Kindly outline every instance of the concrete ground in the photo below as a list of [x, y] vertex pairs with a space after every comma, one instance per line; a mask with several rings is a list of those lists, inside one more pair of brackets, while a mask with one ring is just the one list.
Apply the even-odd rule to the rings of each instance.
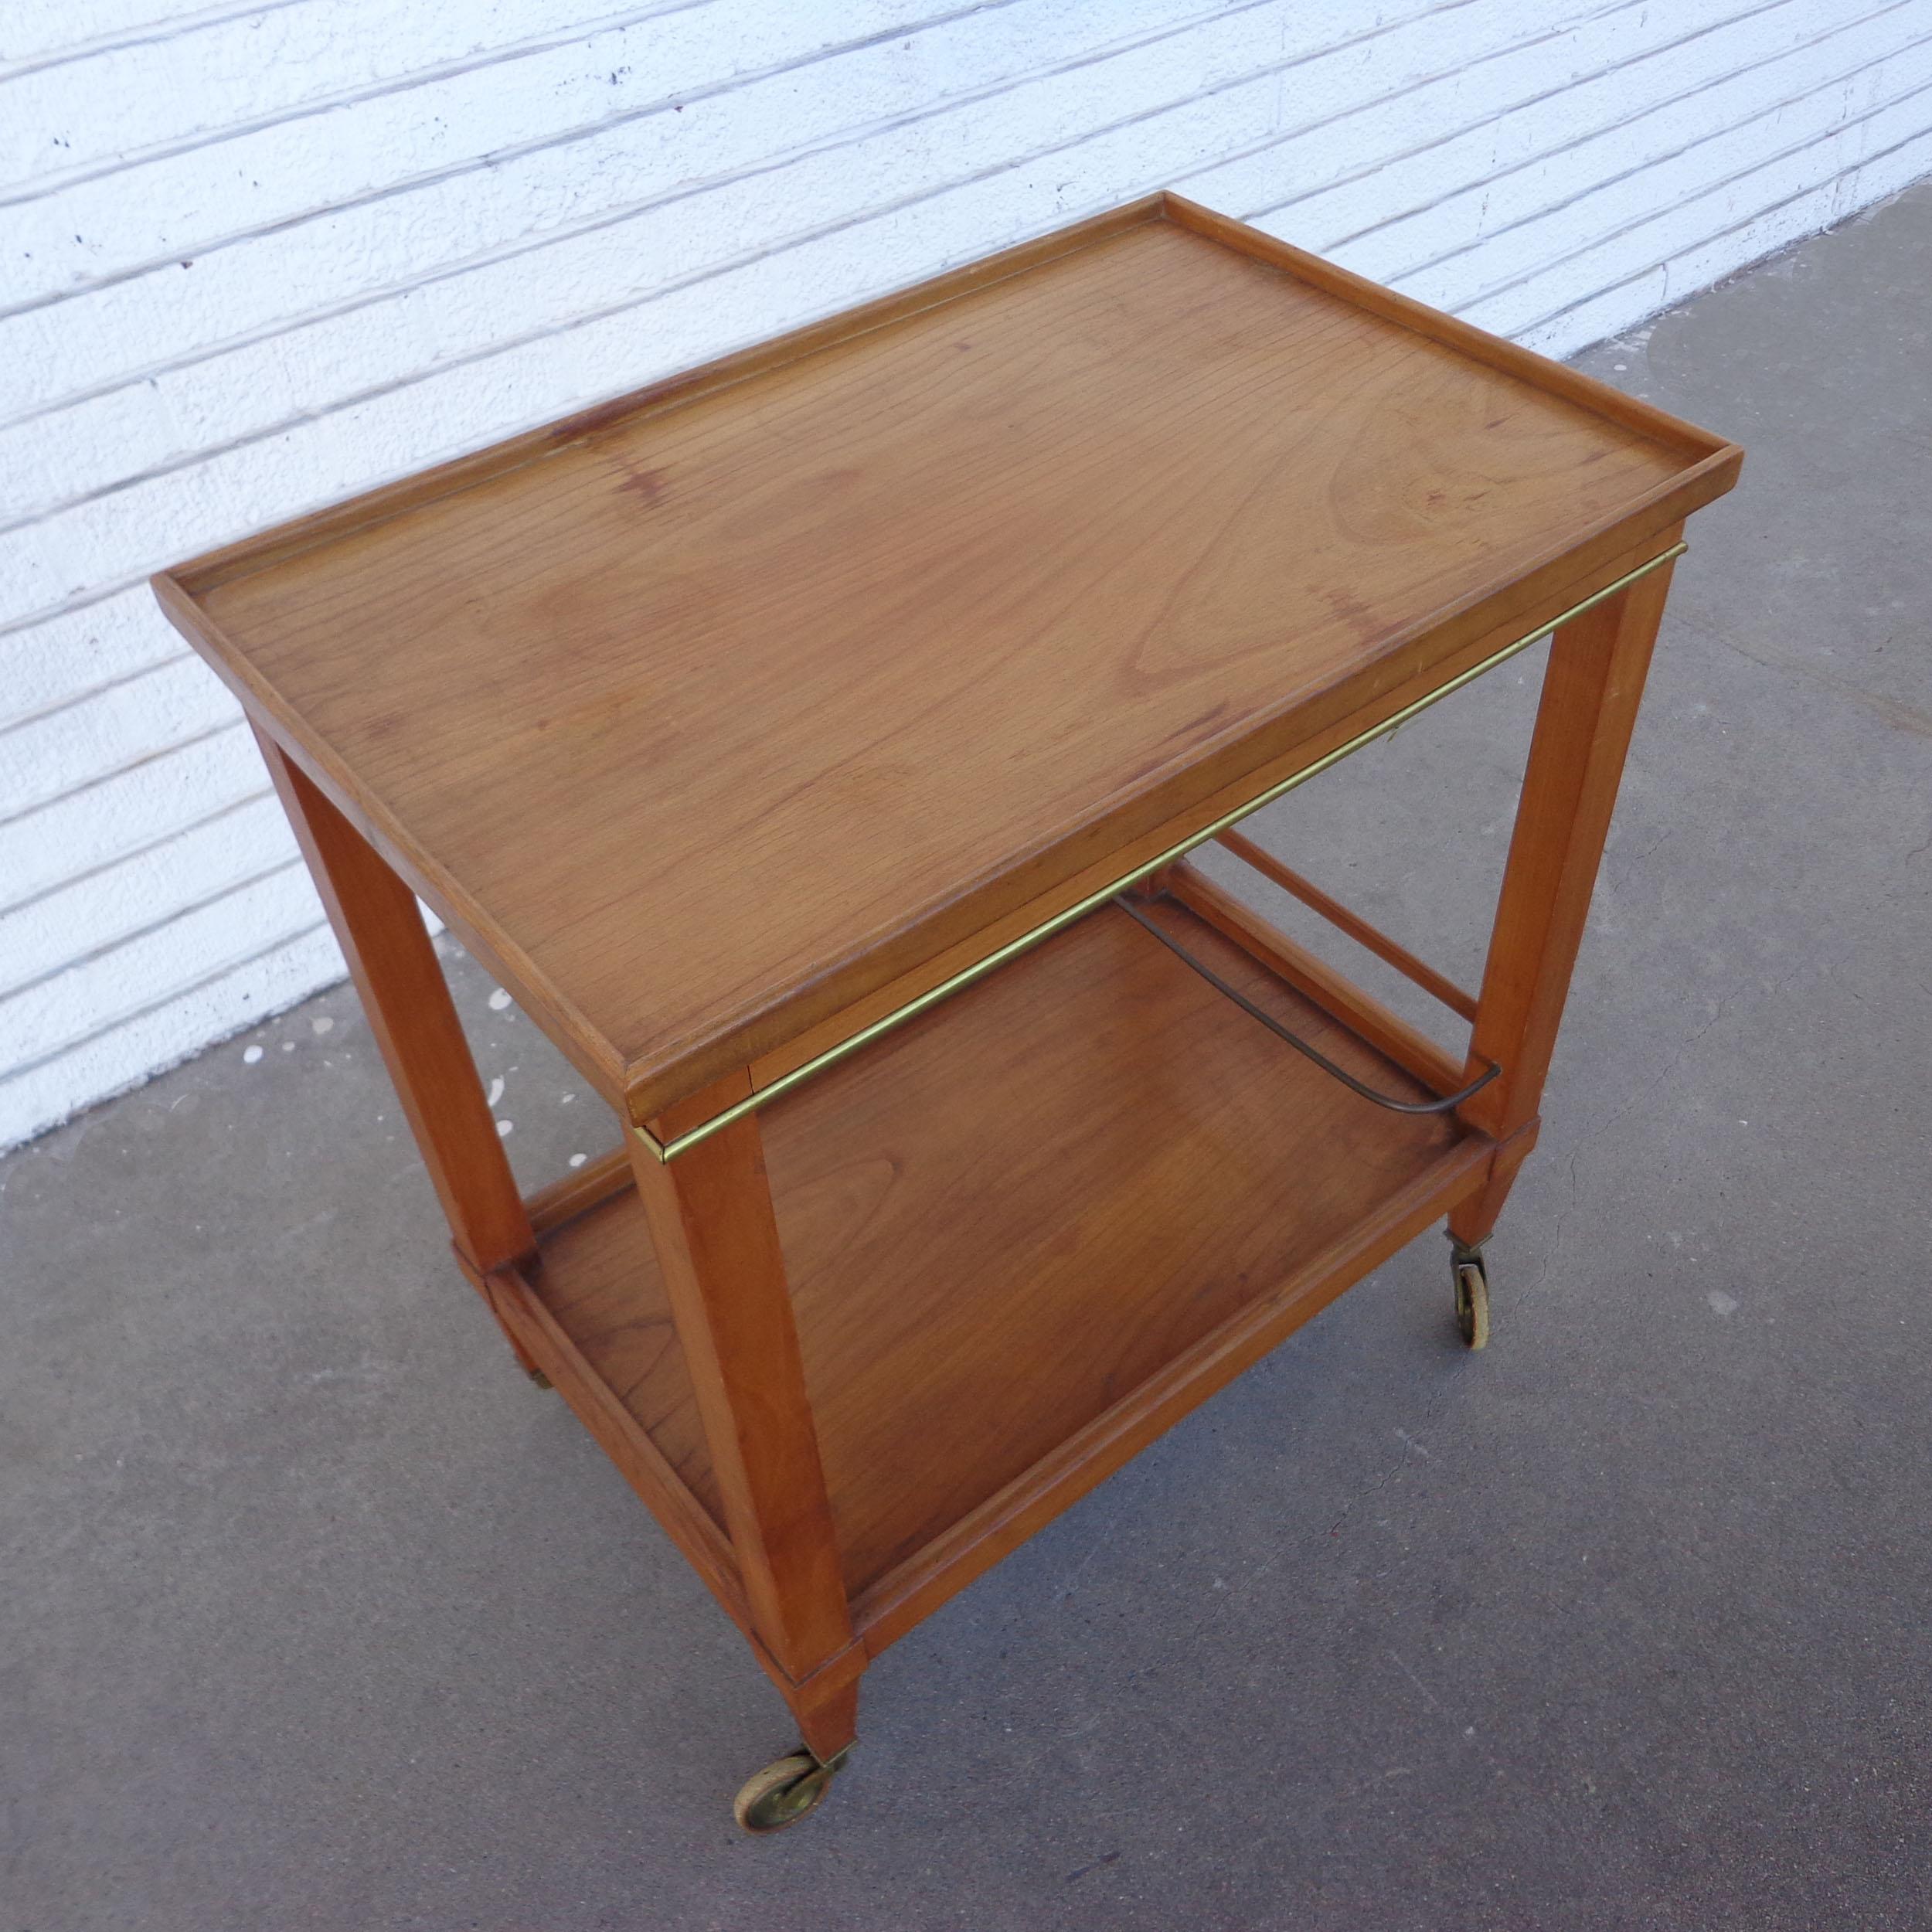
[[[886, 1656], [866, 1679], [863, 1747], [823, 1814], [776, 1840], [738, 1835], [729, 1795], [791, 1736], [785, 1715], [726, 1621], [562, 1404], [526, 1384], [461, 1279], [353, 1000], [328, 994], [0, 1162], [1, 1932], [241, 1928], [940, 1927], [1927, 1927], [1932, 1917], [1932, 183], [1590, 355], [1593, 370], [1744, 443], [1742, 489], [1697, 521], [1674, 599], [1534, 1157], [1498, 1239], [1495, 1341], [1470, 1358], [1449, 1337], [1444, 1244], [1421, 1240]], [[1449, 968], [1474, 976], [1535, 687], [1525, 660], [1271, 813], [1265, 835]], [[614, 1138], [590, 1096], [467, 961], [454, 973], [519, 1167], [533, 1182]]]

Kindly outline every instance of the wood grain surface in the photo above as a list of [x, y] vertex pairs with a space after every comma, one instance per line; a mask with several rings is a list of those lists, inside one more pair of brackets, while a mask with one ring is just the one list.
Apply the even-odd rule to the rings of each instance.
[[[764, 1113], [765, 1146], [803, 1359], [846, 1582], [855, 1595], [906, 1563], [1165, 1367], [1263, 1298], [1304, 1260], [1361, 1226], [1466, 1138], [1453, 1121], [1386, 1114], [1349, 1094], [1223, 998], [1122, 913], [1105, 910]], [[625, 1190], [545, 1233], [539, 1289], [552, 1311], [715, 1515], [718, 1497], [638, 1198]], [[1163, 903], [1155, 913], [1225, 977], [1360, 1077], [1410, 1099], [1427, 1091], [1184, 909]]]
[[1018, 267], [980, 266], [869, 318], [631, 401], [444, 477], [188, 566], [160, 587], [171, 613], [458, 930], [476, 937], [528, 1007], [641, 1117], [791, 1039], [1292, 743], [1298, 711], [1350, 682], [1388, 680], [1450, 620], [1587, 550], [1631, 543], [1727, 485], [1735, 457], [1722, 442], [1199, 210], [1163, 202], [1025, 251]]

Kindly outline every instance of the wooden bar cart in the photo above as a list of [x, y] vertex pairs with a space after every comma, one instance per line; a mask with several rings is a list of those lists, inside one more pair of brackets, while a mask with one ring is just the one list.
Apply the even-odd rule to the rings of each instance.
[[[160, 576], [156, 594], [244, 704], [349, 963], [452, 1228], [456, 1254], [529, 1372], [562, 1393], [737, 1623], [793, 1710], [803, 1742], [740, 1794], [740, 1821], [770, 1829], [811, 1808], [851, 1748], [868, 1660], [1417, 1233], [1447, 1216], [1463, 1339], [1486, 1337], [1485, 1242], [1526, 1153], [1684, 518], [1733, 483], [1741, 455], [1725, 441], [1172, 196], [1157, 196]], [[1546, 635], [1549, 663], [1482, 986], [1471, 998], [1240, 836], [1240, 818]], [[414, 896], [435, 909], [613, 1107], [623, 1148], [526, 1201], [517, 1194]], [[1213, 838], [1326, 914], [1471, 1022], [1458, 1060], [1209, 882], [1185, 855]]]

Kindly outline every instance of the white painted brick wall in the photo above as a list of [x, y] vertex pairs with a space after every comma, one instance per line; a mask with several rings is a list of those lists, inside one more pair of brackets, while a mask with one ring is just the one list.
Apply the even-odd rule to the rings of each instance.
[[6, 0], [0, 7], [0, 1148], [325, 984], [342, 967], [233, 705], [158, 616], [141, 581], [150, 570], [1154, 188], [1168, 185], [1553, 354], [1571, 352], [1932, 171], [1932, 0], [447, 0], [432, 8], [345, 0], [195, 5], [164, 0]]

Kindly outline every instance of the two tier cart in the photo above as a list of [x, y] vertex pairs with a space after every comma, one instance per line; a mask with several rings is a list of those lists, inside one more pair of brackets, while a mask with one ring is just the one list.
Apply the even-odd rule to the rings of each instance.
[[[814, 1806], [852, 1747], [868, 1661], [1397, 1249], [1447, 1216], [1464, 1339], [1487, 1332], [1484, 1244], [1526, 1155], [1685, 517], [1733, 483], [1740, 452], [1721, 439], [1171, 195], [1156, 196], [161, 575], [157, 595], [244, 705], [357, 982], [453, 1232], [455, 1253], [532, 1377], [560, 1391], [705, 1580], [791, 1706], [803, 1743], [746, 1786], [740, 1821], [769, 1829]], [[1549, 662], [1485, 971], [1473, 998], [1368, 927], [1234, 829], [1246, 815], [1545, 636]], [[433, 906], [583, 1074], [622, 1124], [619, 1150], [526, 1199], [519, 1197], [415, 899]], [[1185, 855], [1212, 838], [1330, 917], [1471, 1022], [1457, 1059], [1206, 878]]]

